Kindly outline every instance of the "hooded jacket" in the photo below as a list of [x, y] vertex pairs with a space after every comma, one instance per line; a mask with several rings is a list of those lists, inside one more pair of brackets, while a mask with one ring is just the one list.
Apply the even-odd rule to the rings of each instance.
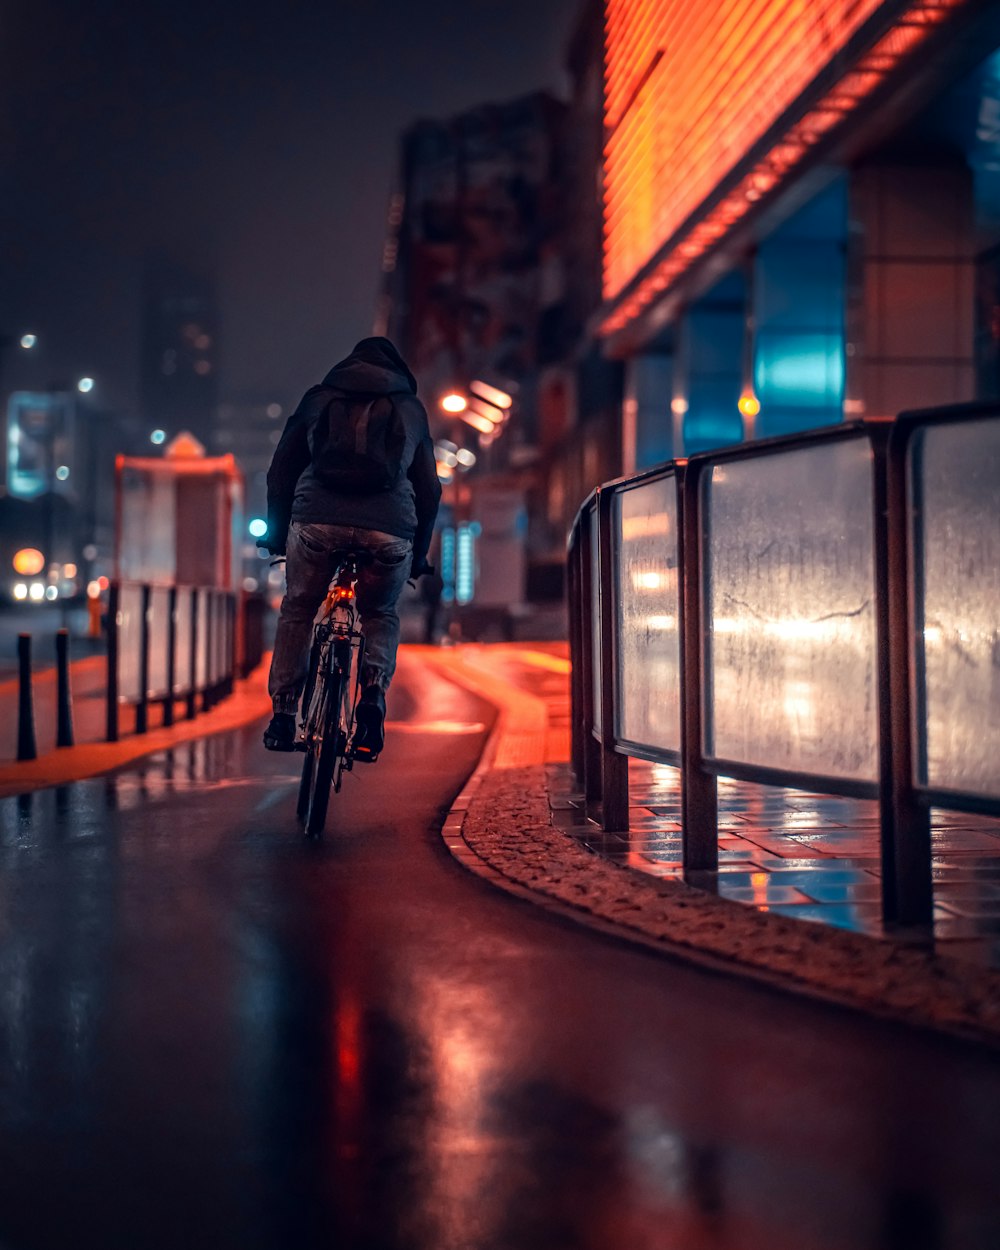
[[[413, 566], [419, 570], [429, 547], [441, 494], [426, 411], [416, 396], [416, 380], [391, 342], [382, 336], [362, 339], [348, 356], [329, 371], [322, 383], [309, 389], [286, 424], [267, 475], [268, 509], [268, 544], [272, 551], [284, 551], [289, 521], [349, 526], [385, 532], [413, 540]], [[406, 470], [393, 490], [361, 495], [335, 493], [313, 474], [310, 450], [310, 432], [332, 398], [339, 396], [389, 396], [405, 427], [406, 439], [403, 461]]]

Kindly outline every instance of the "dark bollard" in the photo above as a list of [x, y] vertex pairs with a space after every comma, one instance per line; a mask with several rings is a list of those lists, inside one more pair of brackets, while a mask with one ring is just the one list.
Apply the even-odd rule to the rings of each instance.
[[148, 731], [150, 643], [151, 587], [144, 584], [141, 588], [139, 669], [139, 692], [135, 716], [135, 733], [140, 734]]
[[33, 760], [37, 758], [32, 691], [31, 652], [31, 635], [23, 633], [18, 636], [19, 684], [18, 715], [18, 734], [17, 761]]
[[57, 691], [57, 734], [56, 743], [57, 747], [70, 747], [74, 745], [69, 666], [69, 635], [67, 629], [60, 629], [56, 635]]
[[163, 723], [165, 727], [173, 726], [175, 717], [174, 694], [176, 679], [177, 619], [177, 587], [171, 587], [169, 593], [167, 627], [167, 673]]
[[119, 583], [114, 583], [110, 586], [107, 614], [107, 669], [106, 692], [106, 741], [116, 743], [119, 739], [119, 632], [120, 588]]
[[199, 589], [193, 589], [191, 593], [190, 606], [188, 683], [186, 714], [188, 720], [194, 719], [197, 713], [197, 686], [199, 633], [198, 628], [199, 604]]

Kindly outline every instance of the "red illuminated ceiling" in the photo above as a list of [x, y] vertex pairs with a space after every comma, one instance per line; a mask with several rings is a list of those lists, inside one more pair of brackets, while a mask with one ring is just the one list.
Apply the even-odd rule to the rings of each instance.
[[[601, 329], [607, 335], [625, 326], [793, 168], [816, 142], [873, 91], [902, 57], [965, 0], [923, 0], [909, 5], [876, 0], [622, 0], [606, 0], [606, 100], [604, 297], [613, 304]], [[796, 112], [792, 107], [857, 34], [891, 10], [894, 16], [880, 24], [865, 48], [844, 57], [844, 72], [820, 100]], [[698, 210], [784, 116], [789, 125], [721, 202], [699, 216]], [[651, 263], [671, 241], [667, 253]]]

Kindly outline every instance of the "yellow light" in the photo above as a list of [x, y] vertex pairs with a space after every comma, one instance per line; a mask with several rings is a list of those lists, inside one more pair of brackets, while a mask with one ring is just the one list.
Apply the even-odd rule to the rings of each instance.
[[45, 559], [41, 551], [33, 548], [20, 549], [13, 557], [13, 569], [22, 576], [34, 576], [40, 573], [45, 565]]
[[506, 414], [504, 410], [474, 395], [469, 401], [468, 406], [470, 410], [488, 419], [495, 425], [499, 425], [504, 421]]
[[484, 435], [492, 435], [494, 428], [494, 424], [489, 418], [472, 411], [466, 411], [461, 414], [463, 420], [468, 424]]
[[750, 418], [756, 417], [759, 413], [761, 408], [760, 402], [751, 391], [740, 396], [738, 403], [739, 410], [743, 416]]
[[513, 400], [511, 395], [496, 387], [477, 379], [469, 384], [474, 393], [498, 408], [506, 410], [512, 406]]
[[440, 406], [442, 410], [449, 413], [458, 414], [463, 413], [468, 406], [468, 401], [466, 397], [456, 392], [449, 392], [442, 397], [440, 401]]
[[71, 579], [76, 577], [78, 570], [77, 565], [71, 562], [64, 565], [63, 572], [64, 578]]

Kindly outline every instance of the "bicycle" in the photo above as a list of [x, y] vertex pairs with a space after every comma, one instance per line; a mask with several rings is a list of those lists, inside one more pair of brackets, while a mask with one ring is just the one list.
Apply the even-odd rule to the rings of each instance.
[[336, 553], [338, 564], [314, 629], [307, 678], [301, 702], [302, 721], [294, 747], [305, 754], [296, 812], [308, 837], [320, 837], [325, 825], [331, 788], [339, 794], [344, 772], [352, 770], [354, 761], [368, 748], [355, 748], [354, 742], [361, 669], [364, 656], [364, 638], [357, 623], [356, 586], [359, 565], [370, 562], [372, 556], [366, 551], [347, 550]]

